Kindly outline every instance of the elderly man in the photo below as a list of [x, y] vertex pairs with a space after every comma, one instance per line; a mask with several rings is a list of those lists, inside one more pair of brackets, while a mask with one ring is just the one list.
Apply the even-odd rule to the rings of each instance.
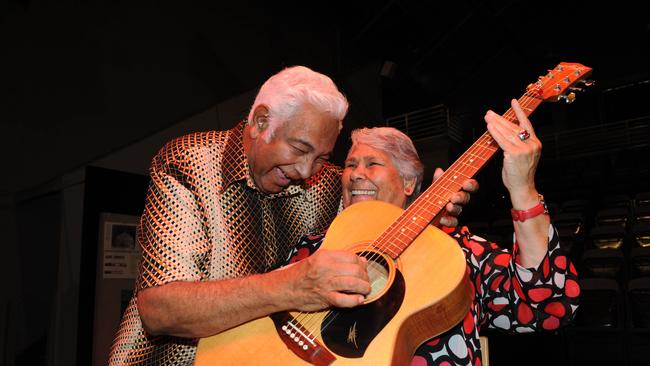
[[[248, 120], [227, 131], [213, 131], [185, 136], [170, 142], [154, 157], [150, 171], [151, 181], [139, 232], [143, 255], [135, 293], [126, 310], [111, 351], [109, 365], [190, 365], [194, 361], [198, 339], [218, 333], [253, 319], [283, 310], [319, 310], [329, 306], [350, 307], [358, 305], [370, 290], [365, 260], [345, 251], [325, 251], [315, 254], [311, 260], [282, 271], [270, 271], [283, 260], [302, 233], [323, 230], [337, 214], [341, 195], [340, 169], [328, 162], [348, 107], [348, 102], [329, 78], [304, 67], [292, 67], [274, 75], [262, 86], [251, 109]], [[455, 203], [466, 203], [469, 195], [460, 193], [451, 200]], [[452, 216], [460, 210], [450, 202], [448, 210]], [[477, 184], [470, 179], [465, 186], [471, 190]], [[453, 217], [446, 224], [455, 225]]]

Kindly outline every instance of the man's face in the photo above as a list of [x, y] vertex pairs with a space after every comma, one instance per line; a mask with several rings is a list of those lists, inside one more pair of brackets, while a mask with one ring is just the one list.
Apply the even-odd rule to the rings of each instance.
[[364, 144], [356, 144], [350, 151], [346, 159], [342, 177], [343, 191], [343, 206], [347, 207], [354, 203], [366, 200], [381, 200], [404, 208], [406, 204], [406, 199], [412, 192], [412, 184], [406, 185], [397, 168], [388, 154]]
[[266, 129], [261, 129], [256, 125], [251, 126], [251, 135], [252, 141], [248, 156], [253, 178], [258, 189], [266, 193], [278, 193], [290, 185], [310, 177], [319, 171], [323, 165], [330, 157], [339, 132], [339, 121], [333, 121], [329, 115], [307, 105], [297, 112], [292, 118], [276, 128], [272, 138], [267, 142], [265, 133]]

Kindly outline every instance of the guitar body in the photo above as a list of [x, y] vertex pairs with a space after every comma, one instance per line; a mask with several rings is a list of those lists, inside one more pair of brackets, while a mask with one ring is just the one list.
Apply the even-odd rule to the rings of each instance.
[[[312, 314], [319, 324], [327, 323], [332, 326], [313, 334], [334, 356], [333, 365], [408, 365], [413, 354], [419, 345], [459, 323], [467, 313], [471, 302], [470, 286], [466, 277], [465, 257], [457, 242], [439, 229], [428, 226], [400, 256], [398, 260], [390, 263], [394, 270], [394, 275], [386, 289], [376, 300], [351, 310], [333, 309], [341, 312], [335, 322], [324, 321], [328, 311]], [[273, 319], [265, 317], [247, 323], [214, 336], [200, 340], [197, 352], [196, 365], [305, 365], [309, 363], [298, 357], [281, 339]], [[367, 247], [405, 211], [397, 207], [380, 201], [368, 201], [351, 205], [336, 218], [329, 229], [321, 248], [332, 250], [357, 250]], [[345, 322], [355, 325], [349, 328]]]
[[[331, 365], [408, 365], [418, 345], [458, 324], [467, 313], [471, 300], [471, 285], [467, 279], [465, 257], [457, 242], [441, 231], [427, 224], [442, 210], [453, 194], [461, 189], [462, 181], [459, 177], [473, 177], [494, 155], [499, 148], [487, 131], [439, 178], [408, 207], [406, 211], [381, 201], [370, 201], [353, 204], [342, 212], [333, 222], [321, 247], [326, 249], [351, 251], [368, 258], [368, 271], [373, 288], [365, 303], [352, 309], [333, 309], [317, 313], [299, 314], [279, 313], [247, 323], [199, 342], [196, 365]], [[543, 101], [574, 100], [574, 94], [562, 94], [590, 74], [591, 69], [580, 64], [563, 62], [529, 86], [519, 101], [527, 117]], [[503, 116], [513, 122], [518, 122], [515, 114], [510, 108]]]

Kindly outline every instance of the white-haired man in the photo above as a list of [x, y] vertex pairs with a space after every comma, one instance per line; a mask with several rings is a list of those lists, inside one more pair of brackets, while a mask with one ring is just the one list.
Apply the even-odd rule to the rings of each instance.
[[[230, 130], [196, 133], [171, 141], [154, 157], [150, 171], [151, 181], [139, 232], [143, 255], [134, 294], [125, 313], [111, 351], [109, 365], [193, 365], [198, 338], [213, 335], [253, 319], [283, 310], [319, 310], [329, 306], [352, 307], [361, 303], [370, 289], [365, 261], [351, 253], [340, 251], [321, 251], [310, 260], [282, 271], [270, 271], [281, 263], [301, 234], [326, 228], [337, 214], [341, 196], [340, 168], [328, 163], [349, 104], [329, 77], [300, 66], [286, 69], [273, 76], [262, 85], [247, 120]], [[449, 203], [448, 225], [455, 225], [459, 206]], [[463, 205], [470, 197], [461, 192], [451, 202]], [[468, 181], [465, 186], [471, 191], [477, 186], [476, 181]]]

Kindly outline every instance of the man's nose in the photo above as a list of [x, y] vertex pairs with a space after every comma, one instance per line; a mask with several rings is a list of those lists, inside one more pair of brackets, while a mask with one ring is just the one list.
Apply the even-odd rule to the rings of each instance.
[[302, 179], [307, 179], [311, 177], [311, 175], [315, 173], [315, 162], [311, 159], [309, 159], [305, 158], [305, 159], [297, 164], [296, 165], [296, 169], [298, 173]]

